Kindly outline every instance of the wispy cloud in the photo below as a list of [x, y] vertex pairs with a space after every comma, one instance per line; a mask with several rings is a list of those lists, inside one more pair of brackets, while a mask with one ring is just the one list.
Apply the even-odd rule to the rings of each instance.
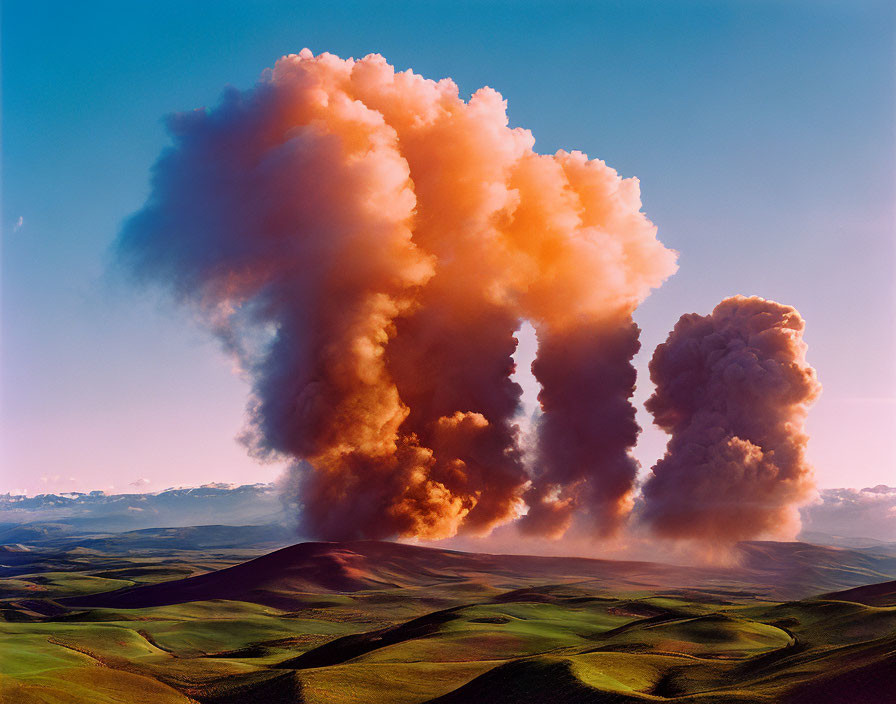
[[896, 487], [880, 485], [861, 489], [828, 489], [821, 492], [819, 502], [802, 509], [803, 527], [805, 531], [812, 531], [841, 536], [865, 537], [892, 541], [896, 540]]

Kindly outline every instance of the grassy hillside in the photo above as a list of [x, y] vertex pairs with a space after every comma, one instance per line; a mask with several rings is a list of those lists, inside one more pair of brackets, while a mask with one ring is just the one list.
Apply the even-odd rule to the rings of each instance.
[[[735, 570], [698, 570], [632, 562], [471, 554], [384, 543], [310, 544], [297, 545], [231, 567], [220, 554], [191, 550], [147, 557], [79, 552], [65, 570], [41, 570], [39, 555], [30, 565], [37, 569], [0, 578], [0, 702], [193, 702], [223, 704], [238, 702], [380, 703], [559, 702], [883, 702], [896, 685], [896, 607], [890, 602], [894, 585], [882, 584], [784, 602], [772, 594], [795, 589], [797, 566], [813, 560], [820, 593], [829, 582], [886, 573], [886, 564], [864, 562], [849, 552], [753, 543], [756, 562]], [[758, 581], [779, 574], [782, 584]]]

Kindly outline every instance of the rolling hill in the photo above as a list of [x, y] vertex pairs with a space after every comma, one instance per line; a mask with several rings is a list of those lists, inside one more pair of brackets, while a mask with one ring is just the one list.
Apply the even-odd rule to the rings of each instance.
[[896, 581], [867, 585], [837, 592], [828, 593], [823, 596], [827, 599], [849, 601], [876, 607], [896, 607]]
[[[747, 543], [739, 567], [683, 567], [656, 563], [472, 553], [381, 542], [301, 543], [234, 564], [234, 553], [223, 561], [217, 548], [199, 550], [192, 541], [214, 541], [224, 533], [214, 528], [137, 535], [133, 540], [159, 540], [168, 547], [150, 555], [128, 549], [120, 553], [72, 549], [63, 563], [39, 549], [11, 548], [7, 555], [32, 555], [34, 571], [0, 578], [0, 700], [30, 704], [116, 702], [190, 704], [299, 704], [603, 703], [618, 702], [837, 704], [886, 701], [896, 684], [896, 606], [891, 605], [893, 576], [867, 583], [893, 570], [889, 556], [791, 543]], [[841, 588], [817, 597], [819, 583]]]
[[511, 590], [533, 584], [583, 582], [608, 591], [678, 590], [717, 595], [743, 594], [782, 598], [800, 598], [827, 588], [867, 584], [896, 576], [896, 558], [874, 557], [844, 549], [826, 548], [798, 543], [744, 543], [745, 565], [735, 568], [684, 567], [657, 563], [602, 560], [588, 558], [503, 555], [459, 552], [397, 543], [360, 541], [339, 543], [309, 542], [291, 546], [226, 569], [173, 581], [68, 599], [64, 603], [76, 607], [140, 608], [211, 599], [234, 599], [288, 609], [302, 607], [305, 593], [344, 593], [393, 588], [443, 588], [465, 583], [485, 584], [497, 589]]

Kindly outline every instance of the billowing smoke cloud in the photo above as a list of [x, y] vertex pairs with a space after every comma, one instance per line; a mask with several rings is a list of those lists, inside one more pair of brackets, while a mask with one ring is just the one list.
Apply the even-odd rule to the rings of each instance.
[[808, 438], [803, 428], [808, 408], [821, 391], [814, 369], [805, 362], [804, 323], [796, 309], [757, 297], [737, 296], [723, 300], [710, 315], [687, 314], [681, 317], [665, 343], [658, 346], [648, 367], [657, 391], [645, 403], [657, 425], [672, 435], [665, 456], [655, 466], [643, 489], [644, 517], [658, 535], [722, 543], [764, 536], [794, 537], [799, 528], [798, 506], [812, 497], [814, 486], [812, 471], [804, 456]]
[[542, 386], [539, 396], [543, 414], [540, 422], [536, 465], [541, 472], [526, 495], [530, 510], [520, 524], [524, 532], [543, 535], [561, 536], [576, 513], [589, 512], [600, 534], [613, 534], [631, 508], [632, 495], [638, 464], [629, 453], [637, 438], [640, 429], [635, 421], [635, 410], [629, 400], [634, 391], [636, 373], [630, 361], [639, 349], [639, 328], [629, 319], [599, 325], [589, 325], [569, 331], [545, 331], [539, 337], [538, 357], [533, 364], [533, 372]]
[[[168, 284], [182, 300], [194, 306], [238, 359], [252, 383], [248, 439], [256, 454], [292, 457], [307, 532], [326, 538], [410, 536], [441, 539], [462, 530], [481, 534], [530, 510], [527, 530], [559, 535], [574, 509], [588, 502], [600, 527], [611, 530], [625, 513], [636, 469], [628, 454], [637, 432], [630, 401], [638, 331], [629, 317], [641, 300], [675, 270], [675, 253], [661, 246], [652, 223], [640, 212], [639, 184], [579, 152], [538, 155], [529, 131], [509, 128], [505, 103], [496, 91], [483, 87], [465, 103], [452, 80], [430, 81], [409, 71], [397, 73], [377, 54], [355, 61], [306, 51], [280, 59], [251, 91], [228, 90], [217, 108], [172, 116], [168, 123], [174, 142], [155, 165], [152, 193], [145, 207], [127, 223], [118, 241], [122, 254], [139, 276]], [[524, 319], [533, 323], [542, 346], [534, 370], [542, 385], [541, 463], [530, 470], [524, 464], [514, 421], [522, 393], [512, 376], [515, 333]]]

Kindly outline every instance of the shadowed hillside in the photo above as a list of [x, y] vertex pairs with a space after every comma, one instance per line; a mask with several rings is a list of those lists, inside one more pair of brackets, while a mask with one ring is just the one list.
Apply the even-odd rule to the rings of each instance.
[[297, 605], [296, 592], [354, 592], [371, 589], [444, 586], [466, 582], [484, 582], [503, 589], [540, 582], [599, 580], [609, 588], [645, 589], [663, 585], [702, 584], [725, 578], [724, 571], [677, 567], [652, 563], [552, 557], [475, 554], [386, 542], [361, 541], [345, 543], [301, 543], [224, 570], [187, 579], [90, 596], [68, 601], [71, 606], [97, 606], [127, 608], [172, 604], [201, 599], [238, 599], [287, 608]]
[[870, 556], [843, 549], [826, 548], [798, 543], [748, 543], [741, 546], [746, 558], [743, 568], [694, 568], [643, 562], [627, 562], [584, 558], [475, 554], [387, 542], [361, 541], [341, 543], [301, 543], [220, 571], [169, 582], [68, 599], [67, 605], [80, 607], [137, 608], [211, 599], [236, 599], [283, 608], [298, 608], [304, 603], [302, 593], [322, 591], [344, 593], [386, 588], [435, 587], [472, 582], [509, 590], [534, 583], [593, 582], [598, 589], [635, 591], [674, 588], [721, 594], [742, 591], [776, 598], [799, 598], [824, 589], [878, 581], [896, 575], [896, 559]]
[[828, 599], [850, 601], [877, 607], [896, 607], [896, 580], [884, 583], [867, 585], [843, 591], [829, 593], [823, 596]]
[[[465, 553], [389, 542], [302, 543], [233, 565], [236, 554], [175, 549], [185, 541], [217, 541], [225, 532], [214, 528], [155, 532], [135, 539], [170, 540], [167, 552], [142, 557], [137, 550], [119, 554], [72, 549], [62, 555], [11, 547], [4, 555], [32, 557], [0, 582], [0, 700], [38, 704], [116, 702], [188, 704], [297, 704], [434, 704], [704, 702], [827, 704], [885, 701], [893, 686], [896, 621], [892, 581], [866, 582], [891, 569], [889, 556], [791, 543], [743, 544], [743, 564], [736, 568], [690, 568], [642, 562]], [[806, 597], [830, 584], [862, 586], [798, 600], [775, 593]]]

